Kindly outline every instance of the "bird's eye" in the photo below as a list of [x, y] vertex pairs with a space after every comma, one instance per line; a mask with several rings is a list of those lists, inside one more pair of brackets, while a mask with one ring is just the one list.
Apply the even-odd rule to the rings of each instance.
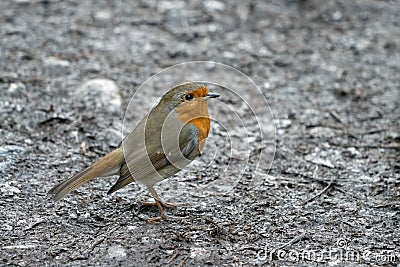
[[194, 97], [193, 94], [188, 94], [186, 95], [185, 96], [185, 100], [189, 101], [193, 100]]

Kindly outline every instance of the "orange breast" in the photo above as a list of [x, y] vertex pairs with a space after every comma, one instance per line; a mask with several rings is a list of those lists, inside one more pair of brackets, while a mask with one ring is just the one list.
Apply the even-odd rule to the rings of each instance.
[[193, 124], [197, 128], [198, 132], [197, 136], [199, 145], [199, 150], [201, 151], [204, 145], [204, 141], [208, 136], [210, 128], [210, 121], [208, 111], [208, 100], [204, 99], [195, 99], [194, 101], [188, 102], [183, 103], [177, 107], [178, 119], [185, 124], [188, 123]]
[[205, 143], [205, 139], [209, 136], [208, 135], [210, 128], [210, 119], [208, 118], [198, 118], [188, 122], [191, 123], [199, 130], [198, 138], [199, 148], [200, 152], [203, 148]]

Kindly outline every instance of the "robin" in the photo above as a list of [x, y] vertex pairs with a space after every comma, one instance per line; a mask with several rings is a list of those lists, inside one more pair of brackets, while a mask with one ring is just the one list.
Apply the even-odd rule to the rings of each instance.
[[157, 205], [161, 216], [149, 219], [149, 222], [173, 218], [166, 215], [164, 207], [173, 208], [174, 204], [162, 201], [154, 189], [154, 184], [175, 174], [196, 158], [200, 156], [210, 129], [210, 121], [208, 111], [208, 99], [219, 97], [218, 93], [210, 93], [203, 84], [196, 82], [188, 82], [176, 86], [165, 93], [159, 102], [149, 113], [146, 117], [141, 120], [132, 132], [125, 137], [118, 148], [109, 153], [89, 167], [55, 186], [49, 192], [55, 201], [60, 200], [73, 190], [97, 177], [116, 175], [120, 176], [116, 183], [109, 190], [108, 195], [135, 181], [143, 183], [149, 190], [155, 202], [143, 202], [144, 205]]

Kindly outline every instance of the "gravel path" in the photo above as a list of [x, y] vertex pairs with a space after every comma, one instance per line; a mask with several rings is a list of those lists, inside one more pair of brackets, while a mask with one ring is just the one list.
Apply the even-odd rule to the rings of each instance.
[[[290, 0], [284, 1], [153, 1], [99, 1], [5, 0], [0, 3], [0, 265], [29, 266], [59, 265], [78, 266], [177, 266], [320, 265], [400, 265], [400, 100], [400, 2], [367, 0], [347, 1]], [[86, 185], [56, 204], [46, 197], [47, 191], [55, 184], [82, 169], [118, 145], [124, 112], [136, 88], [152, 75], [169, 66], [193, 60], [210, 60], [233, 66], [247, 75], [259, 85], [270, 105], [276, 125], [276, 152], [272, 169], [250, 167], [234, 189], [226, 194], [215, 194], [207, 197], [197, 194], [197, 186], [216, 179], [229, 161], [233, 177], [242, 172], [242, 158], [230, 159], [223, 156], [230, 151], [216, 123], [212, 134], [218, 151], [213, 166], [201, 170], [201, 161], [158, 187], [163, 197], [172, 201], [184, 201], [188, 204], [167, 212], [174, 216], [190, 216], [185, 220], [154, 225], [146, 224], [146, 218], [157, 215], [156, 209], [141, 206], [139, 201], [148, 199], [148, 193], [136, 184], [109, 196], [105, 194], [115, 179], [99, 179]], [[169, 77], [153, 89], [173, 86], [176, 77]], [[251, 149], [268, 149], [253, 140]], [[151, 100], [146, 94], [141, 94], [143, 106]], [[251, 186], [253, 179], [264, 180], [258, 187]], [[206, 152], [203, 160], [212, 159]]]

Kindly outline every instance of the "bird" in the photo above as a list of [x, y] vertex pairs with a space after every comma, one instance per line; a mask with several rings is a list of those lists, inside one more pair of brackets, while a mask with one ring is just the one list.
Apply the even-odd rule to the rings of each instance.
[[164, 94], [159, 101], [150, 111], [122, 141], [118, 147], [85, 169], [51, 188], [49, 194], [55, 202], [60, 200], [72, 191], [95, 178], [116, 175], [120, 177], [113, 186], [108, 190], [109, 195], [135, 181], [144, 184], [154, 198], [154, 202], [141, 202], [147, 206], [157, 206], [161, 215], [157, 217], [149, 218], [148, 222], [174, 219], [165, 213], [164, 208], [175, 208], [174, 204], [165, 201], [160, 198], [154, 188], [155, 184], [177, 173], [195, 159], [200, 157], [210, 130], [210, 119], [208, 111], [208, 99], [220, 97], [218, 93], [211, 93], [203, 83], [197, 82], [185, 82], [175, 86]]

